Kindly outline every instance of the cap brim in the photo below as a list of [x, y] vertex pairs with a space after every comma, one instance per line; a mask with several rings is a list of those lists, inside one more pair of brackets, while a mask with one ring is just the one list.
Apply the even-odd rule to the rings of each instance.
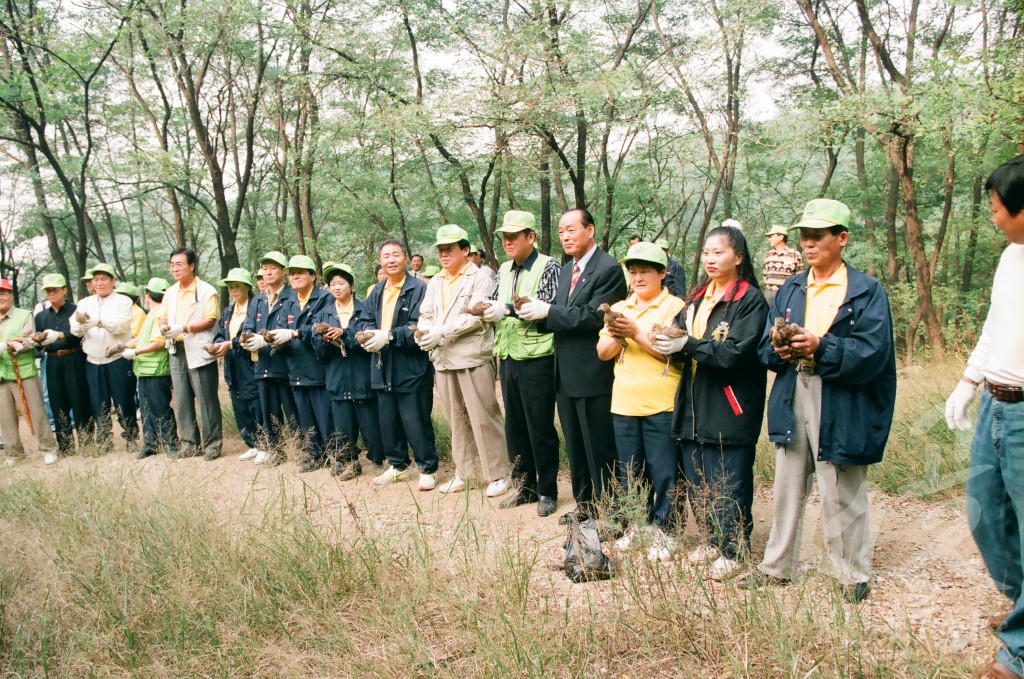
[[459, 243], [461, 239], [455, 238], [444, 238], [436, 241], [433, 245], [436, 246], [442, 245], [455, 244]]
[[792, 228], [824, 229], [828, 229], [837, 226], [847, 228], [846, 226], [835, 221], [821, 218], [811, 217], [803, 219]]
[[628, 267], [629, 263], [639, 263], [660, 266], [664, 268], [668, 266], [666, 263], [650, 260], [638, 257], [630, 257], [619, 260], [620, 265]]
[[520, 225], [504, 225], [495, 230], [498, 232], [505, 233], [516, 233], [528, 230], [532, 230], [532, 227]]

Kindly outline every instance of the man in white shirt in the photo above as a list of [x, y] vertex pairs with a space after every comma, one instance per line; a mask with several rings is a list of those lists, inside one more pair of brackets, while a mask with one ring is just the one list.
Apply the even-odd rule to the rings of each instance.
[[1024, 287], [1024, 154], [996, 168], [984, 186], [990, 195], [993, 223], [1003, 232], [1009, 244], [1001, 256], [993, 282], [990, 307], [979, 341], [970, 357], [962, 379], [946, 403], [946, 420], [951, 429], [970, 430], [971, 424], [966, 412], [982, 384], [977, 430], [973, 440], [966, 486], [966, 505], [968, 521], [983, 560], [998, 589], [1013, 602], [1013, 609], [1000, 621], [997, 615], [990, 620], [1002, 644], [995, 658], [974, 676], [1004, 678], [1024, 676], [1024, 579], [1021, 523], [1024, 515], [1024, 318], [1020, 313], [1019, 293]]
[[116, 413], [128, 452], [135, 452], [138, 436], [136, 388], [137, 384], [130, 361], [123, 358], [119, 351], [108, 356], [108, 350], [131, 339], [132, 300], [114, 291], [115, 275], [113, 268], [109, 264], [101, 263], [90, 269], [93, 294], [81, 300], [74, 315], [70, 319], [71, 334], [82, 338], [82, 349], [86, 356], [86, 376], [90, 393], [90, 400], [96, 423], [96, 437], [101, 448], [112, 436], [111, 408]]

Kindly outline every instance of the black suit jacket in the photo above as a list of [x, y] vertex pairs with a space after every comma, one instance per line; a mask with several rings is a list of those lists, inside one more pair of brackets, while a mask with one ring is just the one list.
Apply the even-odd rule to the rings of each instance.
[[613, 361], [603, 361], [598, 358], [596, 347], [599, 333], [604, 324], [603, 314], [596, 309], [603, 303], [612, 304], [625, 298], [627, 291], [626, 281], [621, 267], [615, 259], [598, 247], [582, 272], [571, 296], [569, 292], [572, 276], [573, 261], [562, 266], [555, 298], [548, 317], [538, 325], [541, 331], [554, 333], [556, 387], [572, 398], [590, 397], [611, 393], [614, 367]]

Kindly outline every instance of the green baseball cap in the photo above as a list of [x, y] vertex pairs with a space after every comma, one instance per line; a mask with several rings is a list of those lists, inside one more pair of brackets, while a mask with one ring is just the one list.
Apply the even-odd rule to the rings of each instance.
[[239, 283], [247, 285], [251, 290], [254, 286], [254, 283], [250, 274], [245, 268], [232, 268], [227, 274], [219, 283], [221, 286], [226, 286], [230, 283]]
[[312, 258], [306, 255], [297, 255], [290, 258], [287, 265], [287, 269], [301, 269], [309, 271], [315, 276], [316, 274], [316, 266]]
[[516, 210], [512, 210], [505, 213], [502, 224], [496, 231], [503, 233], [517, 233], [526, 230], [535, 230], [535, 218], [533, 214], [529, 212]]
[[463, 229], [457, 225], [453, 224], [449, 224], [443, 226], [438, 229], [436, 239], [434, 246], [451, 244], [469, 240], [468, 233]]
[[266, 262], [271, 262], [277, 264], [282, 268], [288, 268], [288, 258], [282, 253], [278, 251], [269, 251], [258, 260], [261, 265]]
[[663, 249], [656, 243], [638, 242], [631, 246], [628, 251], [626, 257], [620, 260], [620, 264], [628, 267], [629, 263], [634, 262], [642, 262], [660, 265], [662, 268], [667, 267], [667, 256]]
[[106, 274], [113, 278], [117, 277], [114, 270], [109, 264], [103, 263], [99, 263], [87, 271], [91, 278], [100, 273]]
[[788, 236], [789, 232], [789, 228], [782, 225], [775, 224], [767, 231], [766, 236], [779, 235]]
[[349, 283], [350, 285], [354, 285], [354, 275], [352, 269], [347, 265], [343, 263], [327, 262], [322, 271], [323, 280], [327, 283], [334, 273], [340, 273]]
[[669, 250], [669, 243], [667, 239], [663, 238], [658, 238], [654, 243], [655, 246], [664, 250]]
[[170, 286], [167, 280], [161, 277], [153, 277], [146, 283], [145, 290], [152, 294], [153, 293], [164, 293]]
[[54, 273], [56, 274], [47, 274], [42, 277], [42, 288], [45, 290], [66, 287], [66, 280], [63, 275]]
[[126, 295], [132, 297], [139, 297], [142, 291], [135, 285], [126, 281], [122, 281], [115, 285], [114, 292]]
[[93, 272], [92, 268], [88, 268], [83, 272], [84, 274], [80, 280], [85, 281], [90, 281], [92, 278], [92, 272]]
[[430, 265], [425, 267], [422, 275], [425, 277], [432, 277], [437, 276], [440, 272], [440, 268], [435, 265]]
[[804, 210], [802, 219], [796, 224], [795, 228], [826, 229], [836, 226], [840, 226], [848, 229], [850, 225], [851, 215], [849, 207], [839, 201], [828, 199], [815, 199], [807, 203]]

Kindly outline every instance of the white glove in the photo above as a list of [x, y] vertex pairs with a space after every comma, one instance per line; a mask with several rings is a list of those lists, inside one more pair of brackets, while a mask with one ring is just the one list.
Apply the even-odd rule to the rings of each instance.
[[134, 360], [136, 353], [135, 349], [130, 348], [126, 348], [121, 354], [122, 358], [129, 360]]
[[972, 428], [972, 423], [966, 412], [976, 395], [977, 391], [977, 385], [961, 380], [946, 402], [945, 416], [948, 427], [952, 430], [968, 430]]
[[425, 351], [429, 351], [438, 346], [442, 338], [442, 328], [438, 326], [433, 326], [425, 330], [425, 331], [417, 343], [420, 348]]
[[502, 319], [507, 313], [507, 308], [505, 304], [498, 301], [487, 301], [488, 307], [483, 313], [482, 317], [484, 321], [494, 323]]
[[248, 351], [255, 352], [267, 346], [266, 340], [260, 334], [253, 334], [253, 336], [247, 341], [240, 342], [243, 347]]
[[548, 317], [551, 304], [538, 300], [534, 300], [523, 304], [517, 313], [519, 317], [525, 320], [533, 322], [542, 320]]
[[32, 349], [36, 346], [34, 341], [29, 337], [23, 337], [21, 340], [21, 344], [26, 348]]
[[173, 340], [180, 335], [184, 335], [184, 327], [181, 325], [170, 325], [166, 332], [162, 332], [161, 335], [164, 339]]
[[272, 338], [271, 343], [271, 347], [280, 347], [290, 342], [293, 337], [293, 330], [289, 329], [276, 329], [269, 332]]
[[686, 344], [688, 336], [686, 335], [676, 338], [670, 338], [662, 334], [657, 334], [651, 344], [653, 349], [658, 352], [666, 356], [680, 352]]
[[0, 342], [0, 354], [6, 353], [8, 350], [8, 343], [6, 342]]
[[12, 354], [16, 354], [21, 352], [25, 348], [22, 342], [12, 340], [7, 341], [7, 347], [8, 351]]
[[360, 345], [368, 352], [375, 353], [380, 351], [389, 343], [389, 333], [386, 331], [378, 329], [369, 331], [373, 333], [373, 337]]
[[48, 329], [44, 331], [45, 337], [41, 343], [42, 346], [47, 346], [59, 340], [60, 338], [60, 333], [52, 329]]
[[90, 318], [83, 323], [78, 324], [82, 331], [87, 332], [92, 329], [98, 327], [98, 320]]

